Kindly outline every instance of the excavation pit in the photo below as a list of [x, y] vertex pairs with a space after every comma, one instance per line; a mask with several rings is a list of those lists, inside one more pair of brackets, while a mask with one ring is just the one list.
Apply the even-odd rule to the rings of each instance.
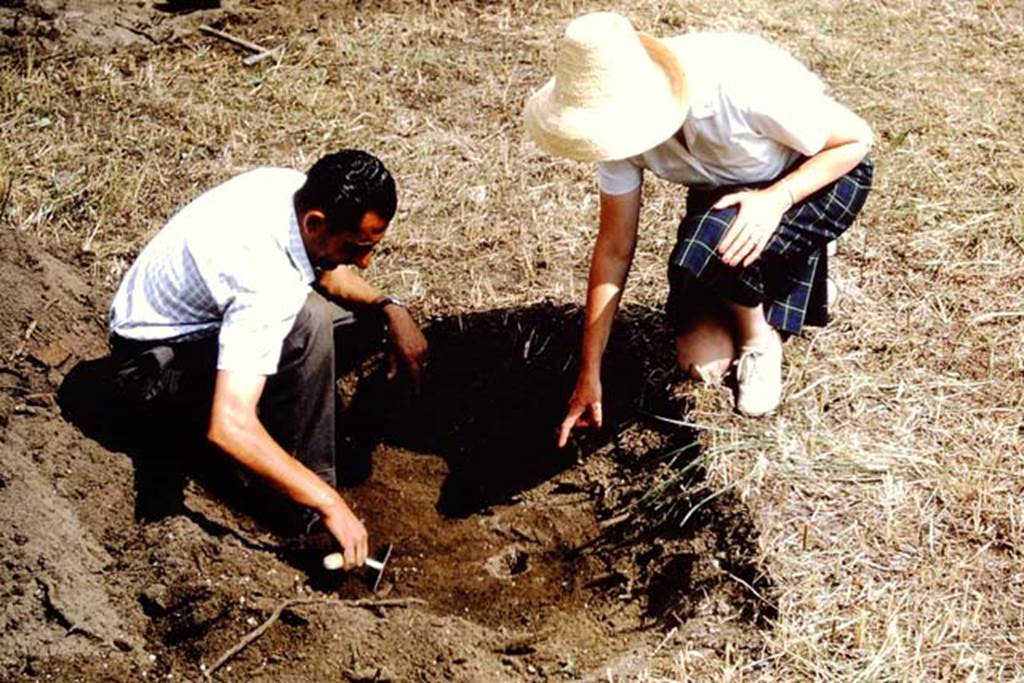
[[[641, 641], [715, 606], [716, 614], [747, 624], [753, 634], [764, 621], [765, 608], [728, 575], [743, 575], [766, 593], [771, 588], [753, 564], [755, 536], [739, 501], [721, 495], [679, 528], [679, 516], [656, 528], [637, 523], [610, 524], [641, 494], [656, 465], [664, 470], [666, 453], [685, 444], [691, 451], [675, 465], [681, 468], [697, 454], [694, 433], [640, 418], [641, 414], [681, 411], [682, 405], [669, 395], [675, 379], [671, 368], [656, 367], [651, 349], [671, 343], [656, 316], [624, 314], [607, 352], [604, 373], [606, 428], [600, 432], [581, 431], [565, 450], [555, 447], [556, 430], [575, 379], [580, 313], [575, 307], [541, 306], [460, 316], [432, 322], [426, 329], [431, 346], [430, 372], [418, 397], [370, 372], [358, 383], [346, 421], [349, 443], [346, 458], [357, 454], [359, 478], [345, 494], [366, 522], [374, 542], [395, 544], [388, 594], [424, 598], [434, 613], [457, 615], [487, 627], [538, 633], [574, 633], [570, 646], [561, 635], [555, 639], [585, 662], [589, 652], [619, 651], [624, 630], [635, 633]], [[358, 592], [359, 586], [345, 579], [340, 590]]]

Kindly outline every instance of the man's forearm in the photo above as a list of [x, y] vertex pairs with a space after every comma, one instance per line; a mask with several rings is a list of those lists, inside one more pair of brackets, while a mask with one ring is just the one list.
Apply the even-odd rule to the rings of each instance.
[[281, 448], [255, 417], [247, 418], [228, 417], [214, 414], [208, 436], [210, 441], [248, 470], [255, 474], [298, 504], [321, 511], [340, 500], [340, 496], [335, 489]]
[[317, 287], [324, 295], [331, 299], [358, 307], [375, 305], [383, 298], [383, 293], [360, 276], [358, 272], [348, 266], [340, 266], [332, 270], [324, 272], [318, 278]]

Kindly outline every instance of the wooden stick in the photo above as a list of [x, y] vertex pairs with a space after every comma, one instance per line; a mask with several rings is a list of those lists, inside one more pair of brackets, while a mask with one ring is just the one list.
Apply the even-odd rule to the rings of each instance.
[[23, 336], [23, 339], [17, 349], [11, 354], [7, 360], [11, 362], [16, 358], [23, 354], [38, 324], [37, 320], [33, 319], [29, 325]]
[[199, 31], [233, 44], [255, 53], [263, 53], [268, 52], [268, 49], [260, 45], [219, 30], [204, 24], [199, 26]]
[[361, 607], [371, 609], [378, 609], [384, 607], [406, 607], [413, 604], [427, 604], [424, 600], [414, 598], [402, 599], [383, 599], [379, 600], [365, 599], [342, 600], [330, 598], [296, 598], [283, 601], [274, 610], [269, 618], [248, 633], [237, 643], [217, 659], [209, 668], [203, 669], [203, 674], [208, 680], [212, 679], [213, 674], [228, 661], [265, 633], [280, 617], [284, 610], [297, 605], [310, 604], [327, 604], [352, 607]]
[[154, 44], [158, 44], [160, 42], [146, 31], [123, 22], [119, 21], [115, 21], [114, 24], [119, 27], [123, 28], [135, 34], [145, 38]]
[[247, 56], [242, 61], [247, 66], [251, 66], [264, 60], [269, 58], [273, 58], [283, 53], [286, 44], [282, 43], [276, 47], [263, 52]]

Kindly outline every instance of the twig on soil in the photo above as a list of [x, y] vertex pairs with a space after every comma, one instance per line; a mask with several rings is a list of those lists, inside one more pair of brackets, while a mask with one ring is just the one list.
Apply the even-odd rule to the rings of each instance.
[[657, 647], [652, 654], [657, 655], [669, 641], [673, 639], [678, 631], [678, 626], [674, 626], [664, 637]]
[[237, 37], [233, 35], [204, 24], [200, 26], [198, 30], [202, 32], [238, 46], [255, 53], [264, 53], [268, 51], [265, 47], [242, 38]]
[[600, 528], [605, 529], [616, 525], [629, 519], [632, 513], [628, 512], [625, 512], [605, 520], [602, 520], [599, 524]]
[[832, 379], [832, 375], [828, 374], [818, 378], [796, 393], [789, 396], [788, 400], [793, 401], [809, 393], [819, 385]]
[[242, 61], [247, 66], [251, 66], [266, 59], [276, 57], [282, 54], [286, 44], [282, 43], [276, 47], [260, 53], [254, 54], [244, 58]]
[[1007, 318], [1024, 317], [1024, 310], [1012, 310], [1008, 311], [997, 311], [979, 315], [974, 317], [970, 320], [970, 324], [974, 325], [989, 322], [1003, 318]]
[[115, 21], [114, 24], [119, 27], [148, 40], [153, 44], [157, 44], [161, 42], [148, 32], [142, 29], [120, 21]]
[[773, 610], [778, 611], [778, 606], [767, 598], [748, 582], [722, 566], [718, 560], [712, 560], [712, 564], [730, 578], [743, 586], [758, 599]]
[[19, 346], [8, 358], [9, 363], [23, 354], [31, 337], [38, 325], [38, 320], [32, 320], [28, 326], [23, 336], [23, 339]]
[[212, 680], [213, 674], [228, 661], [265, 633], [280, 617], [285, 610], [298, 605], [313, 604], [324, 604], [351, 607], [359, 607], [374, 610], [386, 607], [405, 607], [415, 604], [426, 604], [426, 601], [417, 598], [395, 599], [359, 599], [345, 600], [330, 598], [296, 598], [282, 601], [266, 620], [248, 633], [233, 646], [218, 658], [210, 667], [202, 669], [205, 678]]
[[255, 53], [243, 59], [243, 62], [247, 67], [269, 58], [275, 57], [282, 53], [286, 44], [283, 43], [273, 48], [266, 48], [258, 44], [214, 28], [207, 25], [201, 25], [198, 29], [202, 32], [233, 44]]

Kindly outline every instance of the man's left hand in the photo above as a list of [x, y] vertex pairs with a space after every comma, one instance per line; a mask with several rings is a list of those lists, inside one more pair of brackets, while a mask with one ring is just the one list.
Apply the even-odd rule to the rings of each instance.
[[716, 210], [739, 204], [739, 211], [719, 243], [717, 250], [724, 263], [729, 266], [748, 266], [760, 256], [764, 248], [778, 227], [784, 213], [789, 207], [789, 199], [787, 193], [774, 189], [767, 189], [753, 190], [726, 195], [713, 206]]
[[384, 306], [383, 310], [388, 326], [391, 348], [389, 354], [390, 364], [388, 378], [391, 379], [397, 375], [400, 362], [409, 373], [417, 393], [420, 389], [423, 369], [427, 360], [428, 344], [425, 337], [407, 309], [399, 305], [389, 304]]

